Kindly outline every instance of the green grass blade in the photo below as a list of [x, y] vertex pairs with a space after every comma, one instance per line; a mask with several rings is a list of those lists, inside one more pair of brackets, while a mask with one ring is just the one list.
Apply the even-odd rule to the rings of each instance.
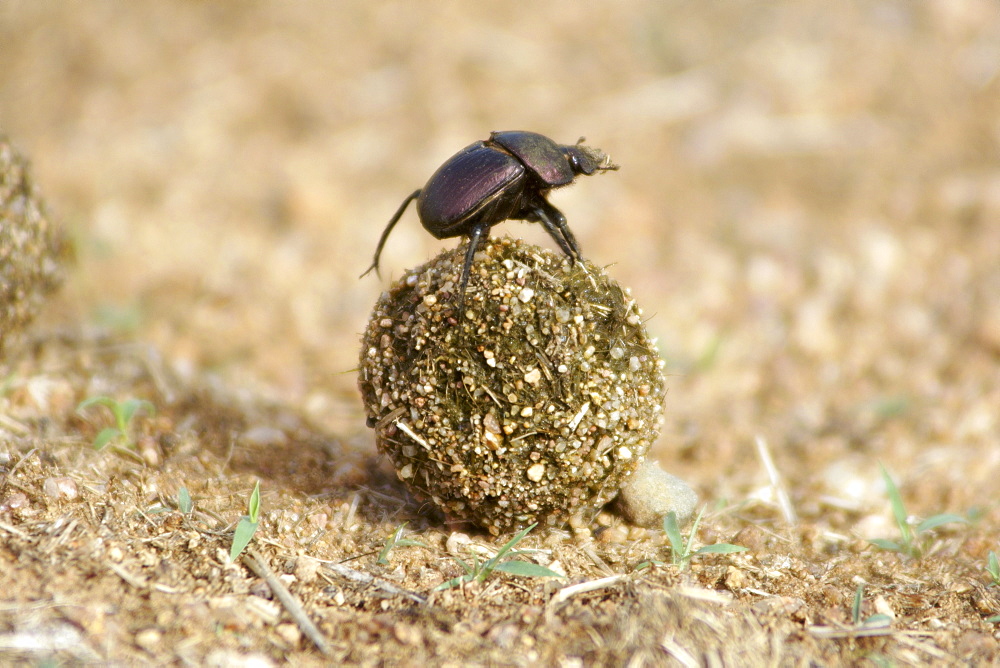
[[116, 422], [119, 428], [124, 432], [127, 428], [139, 406], [136, 399], [130, 399], [119, 403], [112, 409], [114, 413]]
[[723, 334], [716, 334], [710, 341], [708, 345], [695, 362], [694, 367], [697, 370], [703, 372], [709, 370], [717, 361], [724, 339]]
[[516, 560], [510, 560], [502, 563], [496, 566], [495, 570], [514, 575], [529, 577], [555, 577], [560, 578], [564, 576], [548, 568], [534, 563]]
[[903, 552], [903, 546], [893, 541], [885, 539], [869, 539], [868, 542], [882, 549], [895, 552]]
[[259, 520], [260, 504], [260, 483], [258, 479], [249, 498], [248, 505], [248, 513], [249, 521], [253, 523], [255, 527]]
[[986, 571], [992, 576], [993, 584], [1000, 585], [1000, 561], [995, 551], [990, 551], [988, 554]]
[[917, 526], [916, 530], [918, 534], [932, 530], [942, 525], [954, 523], [967, 524], [966, 518], [956, 514], [938, 514], [924, 520]]
[[410, 539], [401, 539], [396, 542], [396, 547], [407, 547], [414, 546], [423, 547], [427, 547], [427, 545], [421, 541]]
[[116, 418], [120, 422], [119, 427], [121, 428], [128, 425], [138, 410], [142, 409], [151, 415], [155, 414], [155, 408], [152, 403], [146, 400], [138, 399], [129, 399], [118, 404], [119, 409], [116, 413]]
[[491, 559], [489, 563], [498, 563], [513, 547], [527, 536], [537, 525], [537, 523], [533, 523], [518, 533], [499, 550], [495, 556]]
[[669, 541], [671, 548], [672, 557], [675, 562], [684, 556], [684, 542], [680, 530], [675, 512], [670, 512], [663, 518], [663, 530]]
[[388, 537], [376, 561], [377, 564], [386, 565], [389, 563], [388, 558], [390, 551], [397, 547], [419, 546], [426, 547], [422, 542], [415, 540], [401, 538], [407, 523], [405, 522], [397, 528], [395, 532]]
[[95, 396], [84, 400], [77, 405], [77, 410], [80, 411], [96, 405], [102, 405], [112, 409], [116, 406], [117, 402], [112, 398], [105, 396]]
[[475, 579], [480, 582], [484, 581], [495, 570], [502, 560], [512, 549], [520, 541], [532, 530], [538, 525], [534, 523], [517, 533], [511, 540], [502, 546], [495, 556], [483, 564], [482, 569], [477, 571]]
[[258, 522], [252, 522], [249, 517], [244, 516], [240, 520], [235, 530], [230, 555], [230, 560], [234, 562], [250, 542], [258, 526]]
[[868, 628], [885, 628], [891, 626], [892, 618], [888, 615], [879, 613], [866, 618], [862, 624], [863, 627]]
[[177, 502], [179, 510], [184, 514], [190, 514], [193, 509], [193, 502], [187, 488], [182, 486], [178, 492]]
[[884, 465], [880, 464], [881, 472], [886, 485], [887, 491], [895, 520], [901, 532], [903, 545], [909, 547], [913, 539], [912, 533], [907, 520], [907, 513], [901, 496], [899, 491]]
[[458, 576], [460, 577], [453, 578], [434, 587], [433, 591], [442, 591], [456, 587], [468, 581], [468, 576]]
[[398, 543], [400, 539], [406, 523], [403, 523], [386, 539], [382, 548], [376, 560], [376, 564], [383, 565], [388, 565], [388, 554]]
[[852, 621], [855, 626], [859, 625], [861, 617], [861, 609], [863, 601], [864, 588], [864, 584], [859, 584], [857, 587], [852, 606]]
[[704, 546], [695, 551], [695, 554], [731, 554], [743, 552], [748, 550], [748, 547], [725, 543], [718, 543], [720, 544], [715, 544]]
[[648, 568], [655, 566], [664, 567], [669, 566], [666, 562], [658, 560], [647, 560], [638, 564], [635, 568], [636, 571], [642, 570]]
[[119, 429], [112, 427], [107, 427], [98, 433], [93, 442], [93, 448], [96, 450], [101, 450], [107, 446], [112, 441], [124, 435]]
[[874, 414], [881, 419], [887, 419], [900, 416], [904, 414], [909, 410], [911, 402], [907, 396], [889, 396], [883, 397], [873, 402], [872, 407]]
[[[695, 540], [697, 538], [698, 532], [704, 513], [707, 509], [707, 505], [703, 505], [692, 523], [687, 542], [684, 546], [684, 552], [685, 556], [689, 556], [690, 553]], [[676, 521], [676, 514], [675, 516], [675, 523]]]
[[475, 561], [475, 569], [471, 566], [464, 560], [458, 557], [451, 557], [460, 565], [467, 575], [475, 575], [478, 569], [478, 560]]

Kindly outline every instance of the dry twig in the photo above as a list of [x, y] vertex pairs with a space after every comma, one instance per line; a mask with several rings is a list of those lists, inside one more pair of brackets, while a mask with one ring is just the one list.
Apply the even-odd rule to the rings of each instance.
[[299, 627], [310, 639], [321, 653], [327, 656], [330, 652], [329, 646], [319, 630], [307, 615], [301, 603], [284, 585], [274, 574], [268, 566], [265, 560], [254, 550], [250, 550], [242, 556], [244, 562], [255, 574], [264, 579], [276, 597], [284, 606]]
[[781, 479], [770, 453], [767, 443], [763, 437], [757, 436], [755, 440], [758, 454], [767, 473], [781, 511], [786, 522], [790, 524], [796, 524], [798, 519], [786, 489]]

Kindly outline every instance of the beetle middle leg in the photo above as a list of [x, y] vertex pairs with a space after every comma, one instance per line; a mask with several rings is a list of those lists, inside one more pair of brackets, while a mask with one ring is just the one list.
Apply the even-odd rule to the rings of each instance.
[[574, 262], [582, 259], [582, 255], [578, 244], [566, 221], [565, 215], [547, 201], [543, 199], [531, 210], [529, 219], [541, 223], [548, 233], [558, 244], [565, 254], [571, 258]]
[[404, 200], [385, 228], [378, 243], [374, 257], [373, 262], [359, 278], [363, 277], [369, 273], [374, 269], [378, 275], [378, 267], [381, 253], [390, 233], [403, 214], [409, 203], [421, 195], [422, 188], [415, 191]]

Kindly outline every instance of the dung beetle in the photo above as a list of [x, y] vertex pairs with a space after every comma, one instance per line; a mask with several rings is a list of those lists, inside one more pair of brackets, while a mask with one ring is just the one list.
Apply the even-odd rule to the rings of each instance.
[[523, 131], [492, 132], [488, 140], [475, 142], [454, 155], [435, 172], [423, 188], [415, 191], [404, 200], [385, 228], [378, 243], [372, 264], [361, 276], [378, 269], [380, 255], [390, 233], [411, 201], [417, 199], [417, 211], [423, 227], [436, 238], [442, 239], [465, 235], [470, 239], [459, 284], [463, 301], [472, 261], [476, 251], [493, 226], [511, 218], [540, 223], [573, 262], [581, 258], [579, 246], [567, 224], [565, 216], [545, 199], [549, 189], [569, 185], [578, 175], [619, 169], [602, 151], [582, 145], [583, 137], [574, 145], [561, 145], [538, 133]]

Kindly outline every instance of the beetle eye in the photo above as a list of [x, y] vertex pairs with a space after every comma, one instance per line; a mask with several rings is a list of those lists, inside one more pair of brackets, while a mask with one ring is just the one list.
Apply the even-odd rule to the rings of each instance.
[[596, 167], [593, 160], [575, 146], [568, 147], [564, 152], [573, 172], [579, 174], [589, 175], [593, 173]]

